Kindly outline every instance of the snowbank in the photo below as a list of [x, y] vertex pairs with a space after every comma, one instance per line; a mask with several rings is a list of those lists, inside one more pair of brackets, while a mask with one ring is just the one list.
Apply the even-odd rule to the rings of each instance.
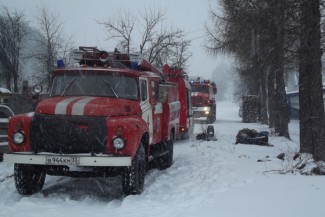
[[[325, 193], [324, 176], [305, 176], [295, 173], [282, 175], [275, 171], [285, 168], [292, 163], [291, 156], [298, 150], [299, 132], [298, 122], [293, 120], [290, 124], [291, 141], [281, 137], [270, 137], [269, 140], [273, 147], [251, 145], [235, 144], [235, 138], [238, 131], [243, 128], [251, 128], [260, 131], [268, 130], [267, 126], [259, 124], [243, 124], [238, 116], [238, 105], [228, 102], [223, 102], [217, 104], [217, 121], [213, 124], [218, 141], [199, 141], [192, 139], [188, 141], [179, 141], [175, 144], [174, 163], [171, 168], [164, 171], [152, 170], [146, 175], [145, 190], [141, 195], [122, 197], [122, 192], [118, 177], [107, 179], [82, 179], [55, 177], [47, 176], [43, 192], [27, 197], [21, 196], [16, 192], [12, 175], [13, 171], [13, 165], [0, 162], [0, 216], [18, 217], [41, 216], [53, 217], [62, 216], [76, 217], [85, 216], [111, 216], [118, 217], [122, 216], [187, 217], [209, 216], [228, 217], [237, 217], [241, 216], [258, 217], [290, 216], [301, 217], [325, 217], [325, 208], [321, 206]], [[200, 133], [207, 125], [198, 123], [195, 127], [195, 133]], [[287, 153], [287, 158], [283, 161], [275, 157], [282, 152]]]
[[0, 93], [3, 94], [11, 94], [11, 93], [8, 89], [4, 88], [1, 88], [0, 86]]

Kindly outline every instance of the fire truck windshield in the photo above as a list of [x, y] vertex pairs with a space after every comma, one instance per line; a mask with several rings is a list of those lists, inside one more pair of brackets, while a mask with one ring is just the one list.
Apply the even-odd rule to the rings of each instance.
[[102, 75], [59, 75], [55, 76], [53, 81], [52, 86], [51, 96], [94, 96], [105, 97], [122, 98], [136, 100], [138, 99], [138, 93], [137, 82], [135, 78], [131, 77], [124, 76]]
[[209, 86], [205, 85], [195, 85], [191, 86], [191, 91], [194, 92], [200, 92], [209, 93]]

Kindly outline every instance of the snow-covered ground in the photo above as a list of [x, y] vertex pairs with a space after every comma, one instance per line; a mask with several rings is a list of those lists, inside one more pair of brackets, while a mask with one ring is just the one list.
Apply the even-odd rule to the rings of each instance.
[[[221, 217], [238, 217], [242, 216], [257, 217], [293, 216], [298, 217], [325, 217], [325, 208], [322, 204], [325, 196], [325, 176], [305, 176], [298, 173], [289, 173], [282, 175], [276, 171], [286, 169], [296, 162], [290, 159], [299, 148], [299, 127], [297, 121], [291, 121], [290, 126], [291, 141], [281, 137], [269, 137], [272, 147], [252, 145], [235, 144], [235, 138], [238, 131], [243, 128], [250, 128], [259, 131], [268, 130], [267, 126], [259, 124], [243, 124], [238, 116], [238, 105], [228, 102], [219, 102], [217, 109], [217, 121], [213, 124], [218, 141], [207, 141], [201, 142], [194, 139], [176, 142], [174, 153], [174, 162], [171, 168], [164, 171], [150, 170], [146, 177], [145, 190], [141, 195], [123, 197], [119, 178], [101, 179], [96, 178], [86, 179], [47, 176], [44, 187], [42, 192], [28, 197], [19, 195], [16, 191], [12, 175], [13, 171], [13, 165], [5, 163], [0, 163], [0, 217], [19, 217], [40, 216], [52, 217], [65, 216], [74, 217], [89, 216], [93, 217], [102, 216], [132, 216], [171, 217], [175, 216], [194, 217], [216, 216]], [[207, 126], [199, 123], [195, 125], [195, 133], [199, 133]], [[283, 161], [276, 158], [277, 154], [285, 152], [288, 157]]]

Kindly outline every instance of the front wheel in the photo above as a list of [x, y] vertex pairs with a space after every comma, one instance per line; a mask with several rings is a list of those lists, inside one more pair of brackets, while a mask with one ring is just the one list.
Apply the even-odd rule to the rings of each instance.
[[131, 166], [127, 167], [123, 172], [122, 177], [122, 186], [124, 194], [127, 195], [133, 194], [133, 195], [142, 193], [144, 186], [145, 177], [146, 165], [145, 152], [144, 148], [142, 144], [140, 144], [135, 156], [134, 157]]
[[216, 120], [216, 110], [215, 106], [212, 106], [211, 108], [211, 112], [207, 117], [207, 124], [211, 124], [215, 122]]
[[23, 195], [29, 195], [33, 194], [42, 190], [45, 180], [46, 174], [42, 166], [37, 165], [33, 165], [15, 164], [14, 167], [14, 176], [16, 188], [19, 193]]

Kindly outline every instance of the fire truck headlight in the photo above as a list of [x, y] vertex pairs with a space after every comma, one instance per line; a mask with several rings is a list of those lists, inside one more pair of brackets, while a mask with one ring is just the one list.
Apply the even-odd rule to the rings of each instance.
[[25, 139], [25, 135], [24, 132], [20, 131], [16, 132], [13, 136], [13, 142], [16, 144], [21, 144], [23, 143]]
[[125, 143], [124, 139], [120, 137], [117, 137], [113, 139], [113, 144], [114, 148], [118, 149], [122, 149], [125, 145]]
[[205, 115], [206, 113], [208, 116], [209, 112], [210, 111], [205, 111]]
[[208, 112], [208, 107], [204, 107], [203, 110], [206, 112]]

